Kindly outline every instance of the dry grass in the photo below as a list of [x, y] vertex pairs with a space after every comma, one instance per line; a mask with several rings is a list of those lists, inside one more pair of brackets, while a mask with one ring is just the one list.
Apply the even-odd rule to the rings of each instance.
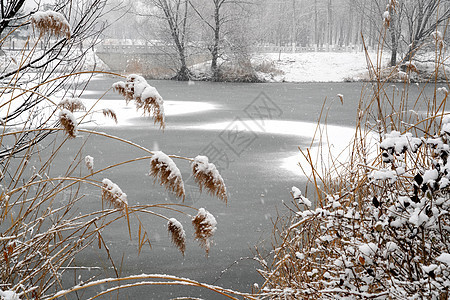
[[84, 111], [87, 109], [81, 100], [82, 99], [76, 98], [64, 98], [58, 105], [59, 108], [65, 109], [73, 113], [73, 112], [78, 111]]
[[182, 224], [172, 217], [168, 222], [167, 227], [172, 239], [173, 244], [180, 250], [180, 252], [184, 255], [186, 247], [186, 235], [184, 230]]
[[[182, 225], [174, 216], [186, 218], [188, 225], [191, 218], [190, 212], [197, 213], [192, 229], [206, 252], [210, 252], [211, 240], [215, 230], [215, 218], [203, 209], [198, 209], [184, 205], [166, 204], [137, 205], [135, 200], [125, 194], [119, 186], [121, 181], [120, 177], [113, 182], [102, 175], [108, 170], [142, 161], [150, 161], [153, 175], [167, 188], [173, 191], [180, 197], [184, 197], [183, 180], [172, 158], [191, 163], [192, 158], [161, 155], [131, 141], [104, 133], [77, 128], [88, 115], [96, 112], [93, 107], [86, 107], [77, 99], [65, 99], [58, 104], [53, 102], [48, 96], [37, 92], [37, 88], [80, 73], [63, 75], [48, 82], [28, 83], [29, 89], [21, 88], [20, 76], [13, 76], [6, 85], [0, 87], [1, 107], [3, 112], [0, 130], [0, 184], [0, 290], [23, 299], [53, 299], [81, 289], [96, 287], [105, 282], [117, 282], [133, 279], [120, 277], [120, 270], [112, 257], [103, 233], [114, 224], [121, 224], [128, 229], [130, 237], [138, 241], [138, 254], [146, 244], [150, 246], [150, 236], [141, 220], [142, 215], [160, 219], [167, 223], [167, 229], [175, 246], [184, 255], [186, 248], [186, 234]], [[163, 101], [159, 93], [139, 76], [130, 76], [127, 84], [114, 86], [128, 101], [135, 100], [138, 109], [143, 109], [146, 114], [152, 114], [157, 123], [164, 128]], [[94, 169], [94, 157], [84, 154], [84, 144], [90, 139], [100, 136], [142, 151], [146, 155], [125, 161], [114, 162], [99, 169]], [[62, 282], [62, 278], [78, 268], [75, 263], [87, 249], [95, 246], [104, 253], [115, 277], [95, 281], [93, 277], [81, 283], [74, 272], [74, 283]], [[140, 282], [115, 287], [94, 297], [129, 287], [147, 285], [189, 285], [208, 289], [235, 300], [234, 295], [246, 296], [240, 293], [180, 278], [161, 275], [140, 276]], [[31, 21], [34, 27], [43, 34], [64, 35], [69, 38], [71, 29], [52, 12], [42, 15], [36, 13]], [[13, 104], [26, 94], [31, 94], [36, 97], [36, 103], [46, 105], [35, 105], [24, 111], [21, 119], [8, 115]], [[76, 150], [73, 140], [81, 132], [86, 139]], [[102, 111], [105, 116], [117, 120], [116, 114], [108, 109]], [[86, 200], [94, 209], [86, 210]], [[69, 157], [66, 149], [75, 150]], [[24, 65], [30, 58], [24, 55]], [[154, 282], [155, 277], [166, 281]], [[94, 202], [101, 197], [102, 201]]]
[[106, 117], [110, 118], [115, 121], [116, 125], [118, 123], [117, 116], [115, 112], [111, 109], [106, 108], [102, 110], [102, 114]]
[[[353, 140], [346, 151], [348, 159], [344, 162], [336, 157], [330, 157], [327, 164], [323, 163], [321, 153], [314, 159], [309, 149], [300, 149], [313, 172], [307, 174], [310, 197], [315, 199], [316, 208], [307, 208], [297, 199], [293, 199], [289, 209], [293, 214], [281, 217], [274, 224], [273, 250], [268, 258], [260, 254], [260, 261], [270, 261], [261, 265], [260, 273], [266, 279], [261, 289], [261, 297], [275, 299], [339, 299], [343, 298], [360, 299], [447, 299], [449, 293], [450, 267], [444, 258], [450, 246], [448, 238], [450, 197], [448, 164], [450, 126], [446, 111], [447, 94], [438, 92], [439, 86], [436, 81], [426, 82], [420, 85], [410, 84], [408, 79], [415, 68], [407, 68], [403, 82], [393, 87], [380, 64], [383, 51], [381, 47], [376, 63], [368, 59], [368, 68], [373, 81], [363, 88], [357, 111], [357, 123]], [[440, 46], [436, 47], [435, 79], [447, 58]], [[318, 128], [317, 135], [323, 148], [328, 141], [326, 132]], [[427, 87], [432, 89], [431, 95], [425, 91]], [[413, 90], [418, 96], [412, 99]], [[443, 86], [450, 86], [447, 79]]]
[[72, 113], [68, 110], [66, 109], [62, 109], [59, 114], [59, 120], [65, 131], [70, 138], [75, 138], [77, 133], [77, 123], [76, 119]]

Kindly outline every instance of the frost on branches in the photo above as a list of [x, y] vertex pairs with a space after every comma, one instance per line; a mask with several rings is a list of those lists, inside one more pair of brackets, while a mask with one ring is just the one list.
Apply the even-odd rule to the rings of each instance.
[[[363, 174], [358, 181], [353, 181], [353, 186], [322, 199], [321, 206], [313, 210], [298, 211], [290, 218], [287, 229], [280, 231], [281, 246], [274, 250], [274, 262], [260, 271], [267, 280], [263, 293], [274, 296], [283, 295], [284, 299], [324, 298], [430, 299], [448, 299], [450, 284], [450, 214], [450, 118], [443, 118], [441, 132], [433, 137], [414, 137], [410, 134], [391, 133], [385, 135], [380, 145], [380, 154], [372, 166], [378, 166], [378, 170], [361, 168], [357, 171]], [[304, 202], [297, 188], [291, 192], [297, 204]]]

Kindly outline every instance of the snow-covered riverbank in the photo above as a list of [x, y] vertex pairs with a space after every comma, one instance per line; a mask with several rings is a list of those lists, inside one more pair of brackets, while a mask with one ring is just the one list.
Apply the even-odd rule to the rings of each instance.
[[[255, 55], [253, 60], [256, 65], [264, 62], [269, 63], [276, 69], [281, 72], [278, 74], [258, 72], [258, 76], [267, 81], [280, 82], [334, 82], [357, 81], [367, 77], [367, 62], [365, 52], [306, 52], [304, 53], [275, 53], [259, 54]], [[375, 58], [377, 54], [373, 54], [370, 58]]]
[[[291, 53], [269, 53], [253, 54], [251, 61], [258, 80], [265, 82], [334, 82], [357, 81], [368, 79], [367, 62], [366, 52], [357, 51], [355, 52], [313, 52]], [[207, 78], [211, 76], [210, 67], [210, 62], [205, 62], [192, 67], [193, 72], [197, 78]], [[231, 73], [241, 71], [238, 67], [225, 67], [225, 72]], [[375, 52], [368, 55], [375, 65], [376, 64], [377, 56]], [[382, 58], [383, 65], [388, 65], [389, 56]], [[229, 77], [233, 78], [233, 73]]]

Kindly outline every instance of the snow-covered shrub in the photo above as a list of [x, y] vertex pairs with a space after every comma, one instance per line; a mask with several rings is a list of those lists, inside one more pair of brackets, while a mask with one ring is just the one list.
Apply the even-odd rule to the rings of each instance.
[[[324, 158], [318, 154], [319, 162], [312, 161], [307, 151], [302, 151], [312, 170], [311, 174], [306, 175], [315, 192], [307, 200], [297, 187], [292, 188], [292, 213], [277, 221], [274, 231], [274, 247], [269, 258], [263, 257], [257, 258], [262, 262], [260, 273], [266, 280], [260, 291], [262, 297], [277, 299], [448, 299], [450, 285], [450, 118], [445, 110], [448, 84], [435, 84], [431, 98], [424, 92], [422, 85], [410, 84], [408, 80], [394, 86], [390, 85], [380, 66], [369, 65], [369, 70], [375, 79], [365, 87], [357, 110], [355, 134], [348, 149], [348, 158], [345, 162], [331, 158], [332, 164], [322, 169]], [[441, 55], [441, 48], [436, 48], [436, 75], [442, 62], [448, 58]], [[412, 98], [411, 89], [418, 89], [417, 98]]]
[[[450, 233], [450, 177], [448, 157], [450, 150], [448, 132], [434, 137], [422, 138], [425, 142], [418, 148], [411, 142], [408, 147], [395, 148], [394, 144], [402, 144], [408, 135], [389, 134], [381, 143], [383, 152], [387, 144], [392, 145], [393, 160], [385, 163], [385, 168], [367, 173], [367, 179], [352, 189], [341, 190], [323, 199], [322, 206], [297, 212], [288, 222], [288, 228], [280, 233], [281, 246], [275, 249], [274, 265], [261, 273], [270, 280], [266, 292], [278, 295], [278, 290], [290, 287], [289, 299], [350, 297], [354, 298], [425, 299], [446, 299], [450, 285], [449, 237]], [[417, 160], [428, 159], [415, 167]], [[295, 201], [305, 202], [298, 197]]]

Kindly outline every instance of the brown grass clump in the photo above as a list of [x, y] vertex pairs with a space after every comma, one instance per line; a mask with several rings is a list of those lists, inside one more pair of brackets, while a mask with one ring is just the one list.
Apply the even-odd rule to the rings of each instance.
[[170, 218], [167, 225], [168, 229], [169, 234], [170, 233], [173, 244], [180, 250], [184, 257], [186, 246], [186, 235], [182, 225], [179, 221], [174, 218]]
[[86, 108], [82, 101], [78, 98], [64, 98], [57, 106], [63, 109], [66, 109], [73, 113], [73, 112], [78, 111], [84, 111], [87, 109]]
[[209, 163], [207, 156], [202, 156], [198, 155], [192, 163], [193, 174], [195, 180], [199, 186], [201, 192], [205, 187], [211, 195], [215, 195], [220, 199], [227, 202], [227, 194], [226, 187], [224, 181], [222, 177], [213, 163]]
[[154, 86], [149, 85], [143, 77], [135, 74], [133, 74], [128, 76], [126, 82], [120, 81], [113, 84], [113, 90], [117, 92], [124, 97], [127, 102], [134, 100], [137, 110], [143, 109], [144, 115], [151, 115], [154, 120], [154, 123], [159, 123], [161, 128], [165, 128], [164, 101]]
[[194, 235], [195, 239], [199, 241], [200, 246], [205, 250], [207, 255], [208, 255], [212, 241], [210, 240], [213, 236], [216, 229], [217, 222], [213, 215], [207, 211], [203, 208], [200, 208], [196, 216], [192, 218], [192, 223], [194, 227], [195, 231]]
[[181, 175], [181, 173], [176, 165], [173, 160], [161, 151], [157, 151], [151, 158], [150, 167], [150, 175], [154, 177], [156, 182], [159, 177], [160, 184], [164, 186], [168, 190], [173, 192], [179, 197], [184, 199], [185, 193], [184, 184]]
[[[305, 202], [300, 192], [293, 192], [293, 199], [288, 209], [292, 213], [276, 220], [273, 232], [273, 248], [269, 256], [259, 255], [262, 267], [260, 274], [266, 279], [261, 289], [261, 295], [273, 299], [448, 299], [449, 292], [448, 283], [450, 276], [449, 232], [450, 218], [450, 119], [447, 106], [448, 77], [441, 88], [436, 81], [432, 83], [410, 84], [408, 77], [415, 69], [408, 66], [402, 74], [404, 81], [393, 86], [379, 64], [383, 52], [379, 51], [376, 65], [368, 58], [368, 65], [373, 81], [363, 88], [358, 106], [355, 133], [347, 148], [340, 153], [324, 149], [330, 144], [325, 130], [317, 129], [320, 148], [300, 150], [306, 161], [301, 166], [305, 172], [308, 182], [307, 190], [313, 189], [313, 206], [302, 207]], [[439, 70], [448, 57], [437, 44], [434, 77], [438, 78]], [[341, 153], [348, 154], [345, 161], [338, 158]], [[393, 73], [402, 66], [397, 66], [391, 69]], [[310, 154], [317, 149], [317, 155]]]
[[118, 123], [117, 116], [115, 112], [112, 109], [106, 108], [102, 110], [103, 115], [106, 117], [108, 117], [115, 121], [116, 125]]
[[43, 12], [37, 12], [32, 15], [31, 19], [31, 23], [34, 29], [39, 30], [41, 36], [47, 33], [57, 36], [64, 35], [68, 40], [71, 36], [71, 31], [70, 26], [68, 22], [64, 16], [60, 13], [53, 11], [47, 11]]
[[61, 124], [70, 138], [75, 138], [77, 133], [77, 123], [76, 119], [72, 113], [68, 110], [66, 109], [62, 109], [59, 114], [59, 119]]
[[[178, 168], [167, 155], [153, 152], [138, 144], [123, 138], [94, 130], [76, 128], [88, 117], [101, 111], [94, 108], [101, 98], [91, 107], [86, 108], [79, 99], [65, 99], [58, 104], [50, 98], [65, 88], [68, 78], [92, 72], [88, 71], [73, 73], [58, 70], [75, 70], [78, 61], [65, 56], [71, 51], [64, 38], [57, 43], [64, 42], [55, 51], [63, 56], [58, 61], [68, 62], [67, 69], [58, 69], [53, 64], [37, 66], [38, 70], [48, 70], [42, 74], [37, 74], [31, 81], [25, 72], [36, 59], [34, 50], [40, 41], [55, 43], [52, 37], [43, 38], [43, 34], [70, 33], [68, 25], [56, 12], [35, 13], [31, 21], [34, 27], [41, 31], [38, 39], [29, 39], [23, 49], [21, 64], [16, 71], [4, 75], [4, 85], [0, 96], [5, 115], [0, 124], [3, 128], [0, 137], [2, 141], [0, 176], [0, 299], [55, 299], [80, 290], [91, 288], [95, 298], [126, 288], [153, 285], [173, 285], [201, 287], [233, 299], [232, 295], [248, 295], [186, 279], [167, 275], [151, 275], [123, 277], [105, 239], [119, 222], [127, 222], [130, 239], [137, 238], [138, 254], [146, 244], [151, 247], [150, 236], [139, 216], [143, 215], [165, 220], [173, 243], [184, 255], [186, 246], [186, 235], [180, 222], [172, 218], [170, 214], [180, 214], [192, 218], [186, 211], [197, 209], [184, 204], [159, 203], [128, 205], [127, 195], [103, 173], [113, 169], [152, 158], [153, 172], [165, 186], [184, 197], [184, 188]], [[102, 159], [102, 167], [94, 169], [94, 158], [84, 154], [89, 137], [100, 137], [144, 151], [147, 155], [121, 161]], [[138, 108], [156, 113], [158, 122], [163, 123], [162, 100], [157, 92], [137, 78], [130, 78], [130, 99], [136, 99]], [[91, 253], [94, 244], [104, 254], [101, 262], [84, 260], [83, 255]], [[53, 133], [63, 131], [72, 138], [76, 137], [78, 132], [86, 133], [86, 139], [80, 143]], [[90, 192], [89, 186], [101, 189], [102, 203], [90, 201], [97, 197]], [[10, 24], [14, 30], [6, 33], [5, 39], [0, 39], [0, 46], [15, 29], [31, 23], [26, 21], [21, 25]], [[117, 286], [105, 290], [101, 288], [105, 282], [118, 282]], [[92, 147], [90, 154], [102, 155], [103, 147]], [[102, 114], [117, 120], [115, 113], [106, 108]], [[123, 94], [127, 91], [124, 83], [116, 85]], [[175, 157], [190, 162], [190, 157]], [[207, 232], [206, 224], [202, 223], [204, 229], [199, 231]], [[12, 102], [19, 101], [17, 110]], [[49, 105], [39, 105], [47, 100]], [[28, 52], [28, 41], [36, 44], [30, 45]], [[125, 259], [120, 266], [128, 264]], [[121, 284], [129, 280], [133, 281], [128, 284]], [[211, 236], [204, 233], [204, 238]], [[130, 229], [136, 225], [136, 230]]]
[[105, 201], [110, 204], [114, 207], [116, 208], [124, 211], [128, 205], [127, 196], [120, 188], [117, 184], [115, 184], [110, 180], [105, 178], [102, 182], [103, 183], [102, 192], [102, 200]]

